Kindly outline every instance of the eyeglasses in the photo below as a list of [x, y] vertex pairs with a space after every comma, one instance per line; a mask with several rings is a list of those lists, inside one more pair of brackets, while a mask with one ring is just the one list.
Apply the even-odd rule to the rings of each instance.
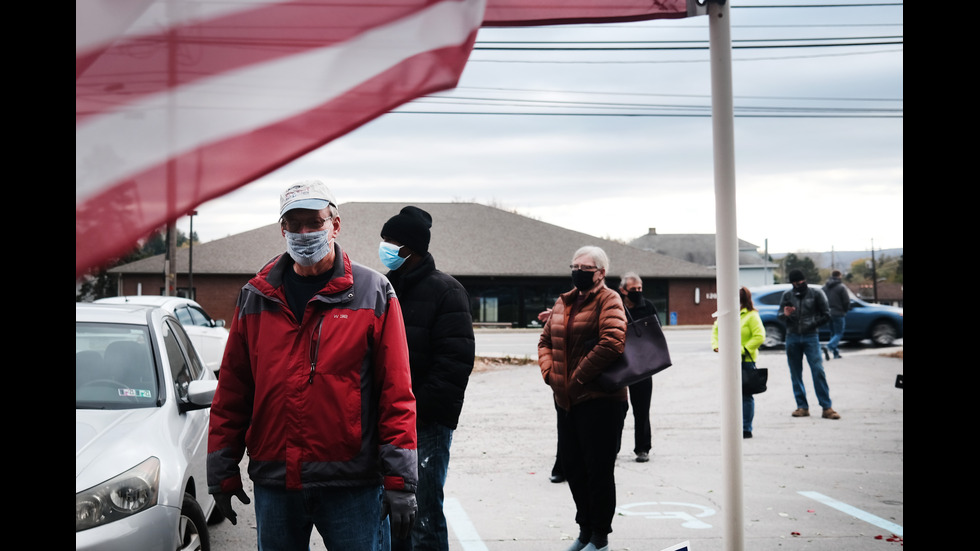
[[331, 220], [330, 218], [326, 219], [318, 217], [306, 220], [284, 219], [283, 222], [286, 231], [293, 233], [298, 233], [302, 230], [305, 229], [309, 231], [318, 231], [322, 229], [327, 222]]
[[597, 266], [593, 265], [585, 265], [573, 264], [569, 266], [572, 270], [579, 270], [588, 272], [592, 272], [597, 270]]

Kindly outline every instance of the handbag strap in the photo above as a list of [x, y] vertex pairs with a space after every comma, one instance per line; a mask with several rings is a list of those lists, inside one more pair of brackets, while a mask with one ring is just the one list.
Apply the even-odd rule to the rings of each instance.
[[627, 332], [630, 327], [632, 327], [637, 337], [641, 336], [641, 330], [638, 324], [636, 324], [628, 308], [627, 309], [624, 304], [624, 309], [626, 313], [627, 321]]

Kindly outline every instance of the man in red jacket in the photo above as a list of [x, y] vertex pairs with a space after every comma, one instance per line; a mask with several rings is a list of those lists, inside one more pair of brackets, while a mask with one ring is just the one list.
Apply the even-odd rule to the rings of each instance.
[[328, 549], [376, 551], [380, 544], [384, 517], [390, 512], [392, 533], [403, 537], [410, 532], [416, 516], [417, 457], [416, 404], [411, 387], [407, 342], [400, 306], [390, 283], [379, 273], [351, 261], [335, 240], [341, 229], [339, 209], [333, 195], [321, 181], [305, 181], [287, 188], [280, 197], [280, 222], [287, 252], [271, 260], [241, 289], [221, 367], [219, 383], [212, 406], [208, 450], [207, 482], [221, 512], [235, 525], [237, 517], [231, 506], [232, 495], [247, 505], [250, 501], [244, 490], [238, 464], [248, 450], [248, 473], [254, 485], [258, 543], [261, 549], [307, 550], [314, 525]]

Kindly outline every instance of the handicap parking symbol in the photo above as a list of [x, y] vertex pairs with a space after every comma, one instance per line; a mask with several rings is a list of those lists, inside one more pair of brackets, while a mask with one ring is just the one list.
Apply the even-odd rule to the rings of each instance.
[[711, 525], [698, 519], [714, 515], [716, 511], [710, 508], [695, 504], [679, 502], [640, 502], [617, 507], [618, 513], [627, 516], [640, 516], [650, 519], [673, 519], [682, 520], [682, 527], [697, 529], [710, 529]]

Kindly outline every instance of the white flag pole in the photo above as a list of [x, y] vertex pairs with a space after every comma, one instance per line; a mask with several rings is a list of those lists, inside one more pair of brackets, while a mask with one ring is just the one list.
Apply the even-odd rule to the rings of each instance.
[[736, 196], [734, 154], [734, 125], [731, 63], [730, 8], [726, 0], [712, 0], [708, 6], [710, 49], [714, 174], [715, 180], [717, 292], [721, 391], [721, 421], [723, 509], [724, 513], [723, 546], [726, 551], [742, 551], [744, 547], [744, 526], [742, 465], [741, 404], [741, 353], [738, 289], [738, 243], [736, 217]]

